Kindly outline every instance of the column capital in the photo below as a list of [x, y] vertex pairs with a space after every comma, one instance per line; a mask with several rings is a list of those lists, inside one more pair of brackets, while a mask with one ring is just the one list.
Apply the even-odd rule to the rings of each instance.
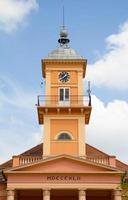
[[43, 200], [50, 200], [50, 189], [48, 188], [44, 189], [43, 190]]
[[79, 191], [85, 191], [86, 193], [87, 188], [83, 187], [78, 188]]
[[52, 189], [48, 187], [45, 187], [41, 189], [44, 191], [50, 191]]
[[14, 196], [15, 194], [15, 190], [8, 190], [7, 188], [7, 196]]
[[85, 196], [86, 192], [85, 190], [79, 190], [79, 196]]
[[113, 192], [114, 200], [121, 200], [122, 199], [121, 196], [121, 189], [117, 189], [113, 190]]
[[86, 200], [86, 188], [79, 188], [79, 200]]
[[114, 190], [113, 191], [113, 195], [116, 196], [120, 196], [121, 195], [121, 191], [123, 190], [119, 189], [116, 189]]
[[14, 200], [15, 198], [15, 190], [7, 190], [7, 200]]
[[43, 195], [46, 196], [50, 196], [50, 189], [43, 189]]

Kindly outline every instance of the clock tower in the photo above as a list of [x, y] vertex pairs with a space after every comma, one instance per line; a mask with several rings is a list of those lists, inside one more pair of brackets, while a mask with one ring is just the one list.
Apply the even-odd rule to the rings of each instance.
[[45, 95], [38, 96], [38, 102], [37, 107], [39, 123], [44, 125], [43, 157], [46, 157], [63, 154], [84, 157], [86, 156], [86, 150], [85, 146], [86, 140], [86, 131], [85, 127], [89, 122], [91, 111], [91, 99], [90, 95], [84, 97], [83, 90], [83, 80], [85, 77], [86, 72], [87, 60], [77, 54], [75, 50], [69, 47], [69, 43], [68, 34], [64, 26], [60, 33], [60, 37], [58, 41], [59, 47], [51, 52], [46, 58], [42, 60], [42, 74], [44, 79], [46, 83], [45, 88]]

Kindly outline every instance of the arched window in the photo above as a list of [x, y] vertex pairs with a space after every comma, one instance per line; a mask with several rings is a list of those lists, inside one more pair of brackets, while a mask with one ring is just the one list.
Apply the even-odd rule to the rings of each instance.
[[67, 133], [61, 133], [58, 137], [57, 139], [60, 140], [71, 140], [72, 139], [71, 136]]

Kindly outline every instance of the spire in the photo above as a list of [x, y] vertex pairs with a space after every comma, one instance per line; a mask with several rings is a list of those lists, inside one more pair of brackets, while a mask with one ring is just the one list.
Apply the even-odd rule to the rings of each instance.
[[65, 16], [64, 5], [63, 8], [63, 23], [60, 33], [60, 37], [58, 41], [59, 42], [61, 47], [67, 47], [68, 45], [67, 44], [71, 41], [66, 37], [68, 37], [68, 33], [65, 27]]
[[63, 8], [63, 30], [65, 27], [65, 14], [64, 5]]

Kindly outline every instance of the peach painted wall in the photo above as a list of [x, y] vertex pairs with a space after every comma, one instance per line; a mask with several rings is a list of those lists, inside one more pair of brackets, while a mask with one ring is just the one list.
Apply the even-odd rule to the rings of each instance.
[[55, 87], [51, 87], [51, 95], [54, 96], [58, 96], [59, 92], [58, 94], [58, 87], [56, 85]]
[[[41, 163], [36, 165], [25, 168], [24, 170], [29, 172], [38, 171], [46, 173], [47, 174], [25, 173], [27, 174], [9, 174], [8, 179], [8, 183], [13, 181], [15, 182], [19, 181], [24, 182], [47, 182], [47, 176], [72, 176], [80, 176], [80, 179], [75, 181], [73, 180], [65, 181], [65, 179], [63, 180], [56, 180], [52, 181], [52, 180], [49, 182], [57, 182], [66, 183], [64, 182], [71, 183], [116, 183], [120, 183], [120, 175], [112, 174], [106, 174], [107, 170], [100, 167], [89, 164], [79, 162], [79, 161], [70, 160], [67, 158], [61, 158], [61, 159], [50, 161], [45, 163]], [[98, 173], [90, 173], [84, 174], [84, 173], [80, 175], [80, 173], [84, 172], [88, 172], [87, 171], [93, 172], [94, 171]], [[102, 174], [98, 174], [99, 170], [100, 171], [104, 172]], [[22, 169], [19, 171], [23, 171]], [[59, 174], [55, 173], [58, 172]]]
[[68, 118], [70, 119], [51, 119], [51, 125], [50, 123], [51, 129], [51, 140], [54, 140], [56, 136], [59, 132], [66, 131], [70, 132], [76, 141], [77, 138], [78, 140], [78, 120], [76, 119], [72, 119]]
[[[51, 147], [50, 151], [52, 155], [61, 154], [72, 154], [77, 155], [78, 153], [78, 120], [76, 119], [51, 119], [50, 128], [51, 126]], [[55, 140], [56, 136], [63, 131], [71, 133], [71, 134], [73, 137], [73, 141], [68, 141], [62, 142], [64, 141], [59, 141]]]
[[[62, 158], [57, 160], [46, 162], [47, 163], [43, 163], [29, 167], [23, 170], [32, 171], [40, 171], [52, 173], [55, 173], [56, 171], [60, 173], [62, 172], [69, 173], [77, 172], [78, 173], [85, 171], [85, 172], [88, 171], [92, 171], [90, 172], [97, 171], [106, 171], [104, 172], [108, 171], [100, 167], [88, 164], [82, 163], [67, 159], [68, 158]], [[52, 169], [51, 167], [52, 165]], [[20, 171], [22, 171], [21, 169]]]
[[73, 62], [74, 63], [68, 62], [64, 62], [66, 63], [62, 62], [58, 63], [58, 62], [45, 63], [45, 72], [47, 72], [51, 71], [56, 73], [57, 72], [66, 71], [73, 72], [82, 71], [83, 73], [83, 64], [84, 64], [82, 60], [81, 64], [79, 61], [79, 63]]
[[78, 95], [78, 88], [76, 87], [71, 87], [70, 94], [71, 96], [75, 96]]
[[[59, 64], [54, 64], [53, 63], [52, 68], [51, 68], [47, 66], [47, 68], [51, 74], [51, 82], [50, 80], [51, 86], [51, 95], [58, 95], [58, 88], [61, 87], [70, 87], [70, 94], [73, 95], [78, 95], [78, 74], [79, 72], [73, 68], [76, 66], [76, 64], [64, 64], [60, 63], [62, 64], [57, 65]], [[70, 75], [70, 80], [67, 82], [63, 83], [60, 81], [59, 80], [59, 73], [63, 71], [67, 71]], [[81, 64], [78, 68], [78, 65], [77, 64], [77, 69], [80, 68], [82, 71], [83, 69]], [[57, 68], [59, 69], [56, 69]]]
[[78, 142], [66, 141], [62, 142], [64, 141], [60, 142], [62, 141], [52, 141], [51, 144], [51, 154], [55, 155], [60, 154], [67, 154], [78, 155]]
[[80, 176], [80, 180], [59, 180], [54, 179], [49, 180], [48, 177], [51, 176], [77, 176], [75, 175], [77, 174], [68, 175], [70, 174], [49, 174], [51, 173], [45, 174], [35, 174], [31, 173], [29, 174], [10, 174], [8, 177], [8, 184], [11, 183], [11, 184], [16, 183], [33, 183], [37, 184], [40, 183], [59, 184], [63, 184], [67, 183], [68, 184], [73, 184], [71, 185], [78, 183], [84, 184], [82, 183], [91, 184], [120, 184], [120, 177], [119, 175], [115, 175], [115, 176], [111, 174], [107, 175], [100, 174], [89, 174], [77, 175], [78, 176]]
[[[56, 173], [56, 172], [60, 173], [62, 172], [69, 173], [74, 173], [89, 172], [87, 171], [94, 172], [92, 171], [96, 172], [100, 171], [105, 172], [110, 171], [106, 169], [99, 166], [97, 166], [90, 164], [73, 160], [72, 160], [68, 158], [62, 158], [64, 157], [57, 159], [49, 161], [35, 165], [21, 169], [18, 170], [21, 171], [25, 171], [23, 170], [32, 171], [41, 171], [47, 173], [47, 172], [52, 173]], [[51, 167], [52, 165], [52, 169]]]

